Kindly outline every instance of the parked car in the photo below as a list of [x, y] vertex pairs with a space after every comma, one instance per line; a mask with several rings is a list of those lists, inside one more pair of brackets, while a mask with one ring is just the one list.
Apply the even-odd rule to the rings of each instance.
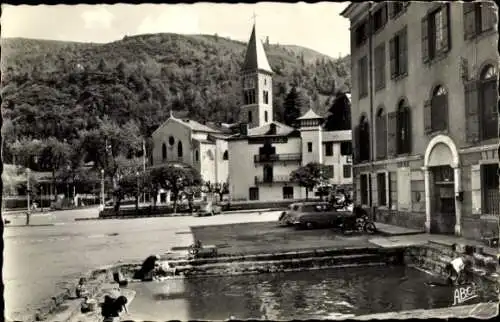
[[217, 205], [213, 205], [213, 203], [211, 202], [202, 202], [200, 205], [199, 209], [192, 214], [197, 217], [207, 216], [211, 216], [222, 213], [222, 209], [221, 207]]
[[331, 203], [325, 202], [305, 202], [297, 204], [297, 207], [289, 211], [287, 221], [291, 222], [296, 228], [304, 228], [308, 229], [324, 227], [340, 227], [345, 218], [352, 216], [352, 212], [339, 210], [332, 207]]

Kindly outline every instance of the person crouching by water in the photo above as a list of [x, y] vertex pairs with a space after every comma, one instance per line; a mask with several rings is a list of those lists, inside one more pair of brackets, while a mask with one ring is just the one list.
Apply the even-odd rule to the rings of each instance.
[[154, 276], [155, 271], [157, 267], [157, 263], [160, 259], [159, 255], [153, 255], [146, 258], [141, 267], [138, 271], [136, 271], [134, 275], [134, 279], [139, 279], [143, 281], [152, 281]]
[[[468, 278], [466, 268], [469, 264], [469, 260], [462, 255], [461, 255], [451, 260], [451, 262], [446, 265], [445, 269], [448, 275], [447, 280], [450, 285], [460, 285], [468, 282]], [[454, 243], [452, 247], [454, 252], [457, 252], [457, 245]]]
[[82, 277], [82, 279], [81, 277], [78, 284], [76, 287], [76, 294], [77, 298], [87, 298], [91, 295], [90, 294], [86, 286], [86, 278]]
[[101, 314], [103, 318], [103, 322], [120, 322], [120, 316], [122, 312], [128, 313], [126, 305], [128, 303], [128, 299], [124, 296], [120, 296], [115, 299], [108, 295], [104, 296], [104, 301], [101, 305]]

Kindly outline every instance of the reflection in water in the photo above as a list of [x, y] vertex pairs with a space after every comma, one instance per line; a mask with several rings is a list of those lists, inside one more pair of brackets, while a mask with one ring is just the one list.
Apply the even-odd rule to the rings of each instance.
[[[430, 287], [425, 284], [433, 277], [412, 268], [381, 266], [383, 267], [344, 268], [286, 273], [232, 276], [228, 277], [199, 278], [164, 282], [168, 283], [182, 283], [184, 287], [171, 287], [147, 286], [156, 284], [142, 284], [141, 308], [153, 305], [145, 302], [161, 301], [162, 306], [155, 306], [155, 320], [168, 319], [191, 319], [224, 320], [232, 316], [237, 319], [260, 319], [277, 320], [334, 318], [365, 314], [417, 309], [424, 309], [450, 306], [453, 302], [453, 288], [445, 287]], [[182, 316], [175, 316], [177, 312], [162, 310], [171, 299], [182, 300], [186, 306]]]

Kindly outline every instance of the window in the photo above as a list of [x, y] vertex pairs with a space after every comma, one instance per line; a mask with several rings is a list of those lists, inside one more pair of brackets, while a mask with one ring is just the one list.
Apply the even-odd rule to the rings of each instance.
[[354, 143], [354, 145], [358, 150], [358, 160], [362, 162], [363, 161], [370, 161], [370, 135], [369, 124], [367, 119], [364, 115], [360, 121], [358, 128], [354, 131], [358, 132], [355, 134], [357, 142]]
[[480, 34], [487, 31], [494, 29], [495, 21], [495, 9], [492, 4], [485, 2], [463, 2], [464, 38], [467, 39], [471, 39]]
[[359, 60], [358, 63], [358, 79], [359, 97], [361, 98], [367, 96], [368, 92], [368, 72], [367, 57], [365, 56]]
[[269, 92], [266, 90], [264, 90], [263, 93], [263, 98], [264, 104], [269, 104]]
[[374, 59], [375, 86], [375, 90], [379, 90], [385, 87], [385, 76], [386, 72], [385, 57], [385, 43], [381, 44], [375, 48]]
[[265, 110], [264, 115], [265, 122], [268, 122], [268, 112], [266, 111]]
[[390, 13], [391, 18], [395, 18], [396, 17], [403, 12], [403, 11], [405, 7], [405, 3], [401, 1], [395, 1], [390, 3], [391, 7]]
[[285, 186], [284, 188], [283, 186], [283, 199], [293, 199], [294, 197], [293, 198], [294, 191], [293, 187], [289, 186]]
[[244, 102], [246, 105], [250, 104], [254, 104], [256, 103], [255, 90], [255, 89], [244, 90]]
[[342, 141], [340, 144], [340, 152], [342, 156], [348, 156], [352, 155], [352, 142], [350, 141]]
[[228, 152], [226, 149], [223, 154], [223, 160], [228, 160]]
[[360, 177], [360, 188], [361, 204], [364, 205], [368, 205], [369, 203], [369, 175], [367, 174], [362, 174]]
[[343, 177], [346, 178], [351, 178], [352, 174], [352, 166], [350, 165], [343, 165]]
[[250, 188], [249, 189], [249, 199], [252, 200], [259, 200], [259, 189], [256, 187], [252, 187]]
[[181, 140], [180, 142], [179, 140], [177, 149], [178, 155], [178, 157], [181, 158], [183, 157], [183, 148]]
[[195, 152], [195, 161], [198, 162], [199, 160], [199, 152], [197, 149]]
[[162, 146], [162, 160], [165, 161], [167, 160], [167, 148], [165, 143], [163, 143]]
[[376, 120], [376, 145], [377, 159], [385, 159], [387, 155], [387, 117], [382, 106], [378, 110]]
[[397, 154], [411, 153], [411, 133], [410, 110], [407, 105], [405, 100], [401, 100], [398, 105], [397, 114]]
[[269, 165], [265, 165], [263, 168], [263, 182], [268, 183], [272, 183], [273, 181], [273, 167]]
[[330, 166], [326, 166], [324, 167], [325, 171], [325, 174], [326, 178], [334, 178], [334, 166], [332, 165], [328, 165]]
[[252, 115], [252, 111], [248, 111], [248, 116], [247, 114], [248, 118], [248, 123], [252, 123], [253, 121]]
[[498, 104], [497, 79], [498, 70], [492, 65], [487, 65], [482, 71], [480, 75], [479, 94], [479, 106], [481, 114], [480, 124], [482, 129], [482, 139], [485, 140], [498, 137], [498, 110], [497, 112]]
[[333, 142], [325, 142], [325, 155], [328, 156], [333, 156]]
[[392, 79], [401, 76], [406, 75], [408, 72], [407, 36], [407, 28], [406, 26], [398, 32], [394, 37], [390, 39], [389, 45], [390, 49], [390, 70]]
[[368, 37], [368, 25], [367, 21], [365, 21], [355, 28], [354, 35], [354, 40], [356, 47], [358, 47], [365, 43]]
[[313, 142], [308, 142], [307, 144], [308, 152], [311, 153], [312, 151], [312, 146], [313, 148], [312, 143]]
[[482, 191], [484, 203], [484, 208], [483, 213], [490, 215], [500, 215], [499, 207], [500, 201], [499, 182], [499, 178], [497, 174], [498, 168], [498, 163], [494, 164], [489, 164], [481, 166]]
[[387, 22], [387, 4], [383, 4], [382, 7], [377, 10], [373, 15], [373, 25], [374, 33], [384, 27]]
[[170, 136], [169, 139], [169, 143], [172, 147], [174, 145], [175, 141], [174, 137], [172, 136]]
[[378, 205], [381, 206], [388, 206], [387, 194], [386, 173], [377, 173], [377, 183], [378, 201]]
[[437, 86], [433, 91], [433, 95], [431, 99], [431, 114], [431, 132], [446, 130], [448, 127], [448, 94], [445, 88], [441, 86]]
[[421, 39], [422, 43], [422, 58], [424, 63], [428, 62], [441, 55], [448, 52], [451, 48], [450, 39], [450, 29], [449, 8], [449, 4], [445, 3], [439, 7], [439, 8], [432, 12], [422, 19], [422, 35]]

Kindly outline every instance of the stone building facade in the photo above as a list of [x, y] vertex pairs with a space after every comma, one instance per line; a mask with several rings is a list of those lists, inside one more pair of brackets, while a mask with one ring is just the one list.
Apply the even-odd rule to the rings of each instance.
[[366, 2], [350, 4], [340, 15], [350, 20], [351, 29], [352, 120], [354, 155], [354, 178], [356, 201], [374, 213], [378, 221], [415, 228], [425, 228], [430, 233], [452, 234], [477, 239], [490, 234], [498, 234], [499, 199], [498, 164], [498, 35], [496, 6], [491, 2], [428, 2]]

